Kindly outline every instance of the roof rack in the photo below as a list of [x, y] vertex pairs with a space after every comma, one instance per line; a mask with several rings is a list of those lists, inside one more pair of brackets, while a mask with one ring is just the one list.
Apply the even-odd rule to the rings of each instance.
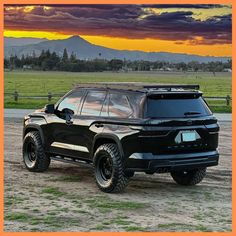
[[185, 85], [177, 84], [151, 84], [136, 82], [99, 82], [97, 83], [84, 83], [76, 84], [75, 87], [78, 88], [101, 88], [114, 89], [133, 90], [138, 91], [163, 90], [167, 91], [184, 90], [199, 90], [201, 86], [197, 85], [189, 85], [183, 84]]

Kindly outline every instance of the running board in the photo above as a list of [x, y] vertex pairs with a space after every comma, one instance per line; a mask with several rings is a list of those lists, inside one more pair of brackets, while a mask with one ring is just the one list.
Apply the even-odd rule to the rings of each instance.
[[84, 165], [89, 166], [87, 165], [92, 165], [92, 163], [87, 161], [80, 160], [75, 158], [65, 157], [57, 156], [53, 156], [55, 157], [51, 157], [51, 160], [53, 160], [62, 162], [67, 163], [80, 165]]

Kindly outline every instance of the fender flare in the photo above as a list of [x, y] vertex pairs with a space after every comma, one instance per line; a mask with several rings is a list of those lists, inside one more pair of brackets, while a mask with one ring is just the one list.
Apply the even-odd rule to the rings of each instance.
[[40, 135], [42, 142], [43, 146], [45, 145], [45, 141], [42, 129], [40, 126], [41, 125], [35, 124], [28, 124], [28, 125], [24, 127], [23, 132], [23, 140], [26, 134], [27, 132], [28, 134], [27, 130], [35, 130], [39, 132], [40, 134]]
[[91, 154], [91, 159], [93, 156], [95, 144], [98, 139], [109, 139], [113, 141], [117, 144], [119, 151], [122, 157], [124, 157], [124, 154], [122, 145], [120, 140], [118, 136], [114, 134], [110, 133], [102, 133], [95, 135], [95, 136], [93, 140]]

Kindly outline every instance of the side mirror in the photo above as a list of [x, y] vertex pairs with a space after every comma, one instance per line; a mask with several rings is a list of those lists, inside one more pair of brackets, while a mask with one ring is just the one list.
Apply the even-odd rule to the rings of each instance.
[[55, 110], [54, 104], [47, 104], [45, 107], [45, 113], [52, 114], [54, 114]]
[[66, 124], [71, 125], [69, 124], [73, 124], [72, 117], [74, 115], [74, 111], [68, 108], [64, 108], [62, 111], [62, 114], [65, 116]]
[[68, 108], [64, 108], [62, 111], [63, 115], [64, 114], [74, 115], [74, 111]]

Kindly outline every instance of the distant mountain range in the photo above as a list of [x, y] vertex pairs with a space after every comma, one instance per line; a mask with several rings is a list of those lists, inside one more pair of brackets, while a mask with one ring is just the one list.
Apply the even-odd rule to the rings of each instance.
[[41, 42], [48, 41], [47, 39], [43, 38], [29, 38], [31, 37], [25, 38], [19, 38], [9, 37], [5, 37], [4, 40], [4, 47], [21, 46], [23, 46], [31, 44], [36, 44]]
[[203, 56], [187, 54], [180, 53], [158, 52], [149, 52], [125, 50], [117, 50], [96, 45], [90, 43], [79, 36], [73, 36], [69, 38], [61, 40], [53, 40], [30, 38], [14, 38], [4, 37], [4, 56], [8, 58], [12, 55], [22, 56], [23, 55], [32, 55], [33, 51], [38, 57], [42, 50], [48, 50], [48, 49], [52, 52], [54, 51], [61, 56], [65, 48], [67, 49], [69, 56], [73, 51], [79, 59], [90, 59], [101, 58], [110, 60], [115, 58], [118, 59], [124, 59], [133, 61], [136, 60], [159, 61], [165, 61], [175, 63], [179, 62], [183, 62], [187, 63], [191, 61], [206, 62], [215, 61], [219, 61], [226, 62], [231, 57], [221, 57]]

